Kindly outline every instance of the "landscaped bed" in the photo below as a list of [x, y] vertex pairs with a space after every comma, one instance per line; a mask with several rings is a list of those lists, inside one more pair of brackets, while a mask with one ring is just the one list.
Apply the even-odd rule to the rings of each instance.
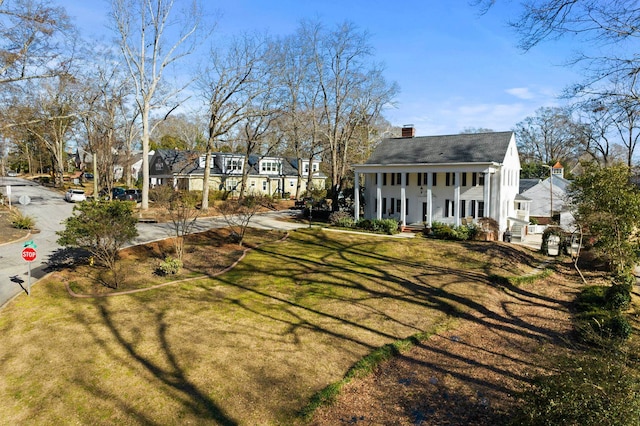
[[[178, 424], [290, 424], [302, 421], [298, 415], [316, 393], [341, 379], [356, 362], [379, 347], [407, 337], [437, 332], [439, 336], [448, 336], [442, 328], [475, 318], [489, 318], [486, 339], [494, 338], [490, 325], [499, 330], [527, 329], [526, 323], [509, 314], [496, 313], [506, 299], [516, 306], [524, 295], [548, 306], [562, 306], [563, 299], [537, 297], [529, 290], [514, 290], [495, 278], [527, 274], [541, 261], [532, 254], [500, 243], [455, 243], [420, 239], [395, 239], [303, 229], [281, 239], [282, 235], [253, 231], [246, 242], [255, 248], [232, 270], [213, 278], [214, 274], [237, 259], [239, 251], [220, 231], [198, 235], [188, 244], [183, 275], [169, 278], [154, 275], [156, 263], [171, 251], [170, 241], [124, 251], [123, 264], [129, 278], [115, 291], [92, 283], [93, 272], [88, 264], [57, 272], [34, 286], [32, 296], [18, 298], [0, 312], [0, 411], [8, 424]], [[146, 291], [112, 297], [75, 298], [68, 294], [66, 284], [79, 294], [109, 293], [150, 287], [163, 281], [189, 279]], [[315, 422], [335, 425], [336, 416], [353, 421], [349, 409], [342, 414], [319, 412]], [[420, 370], [418, 363], [400, 377], [411, 381]], [[537, 326], [541, 336], [555, 324]], [[370, 423], [376, 407], [363, 415]], [[520, 368], [534, 368], [523, 361]], [[496, 404], [497, 414], [505, 407]]]

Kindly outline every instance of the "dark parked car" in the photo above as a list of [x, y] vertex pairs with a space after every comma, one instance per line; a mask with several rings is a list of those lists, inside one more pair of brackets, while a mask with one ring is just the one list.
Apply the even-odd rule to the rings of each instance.
[[111, 195], [109, 198], [108, 191], [106, 188], [102, 189], [99, 193], [101, 199], [114, 199], [112, 200], [120, 199], [119, 197], [124, 195], [126, 189], [121, 187], [113, 187], [111, 191]]
[[126, 189], [123, 193], [116, 196], [117, 200], [141, 202], [142, 198], [142, 194], [141, 190], [137, 189]]

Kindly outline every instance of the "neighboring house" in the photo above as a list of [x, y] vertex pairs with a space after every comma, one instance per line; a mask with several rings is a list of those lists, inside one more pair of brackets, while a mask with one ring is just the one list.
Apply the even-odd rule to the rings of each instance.
[[[245, 165], [245, 155], [241, 154], [216, 152], [212, 154], [210, 167], [210, 178], [209, 187], [215, 190], [225, 190], [231, 192], [239, 192], [243, 173], [243, 167], [249, 167], [246, 185], [246, 193], [257, 193], [290, 197], [295, 195], [298, 178], [297, 169], [299, 165], [298, 161], [280, 157], [262, 157], [251, 155]], [[181, 189], [202, 191], [205, 166], [205, 156], [199, 153], [175, 150], [157, 150], [150, 161], [150, 173], [151, 185], [169, 185]], [[312, 184], [315, 187], [324, 188], [326, 177], [319, 169], [320, 161], [313, 161], [310, 168], [308, 160], [301, 162], [303, 180], [301, 184], [302, 192], [306, 191], [309, 168], [311, 172]]]
[[[136, 151], [131, 154], [131, 177], [135, 183], [138, 179], [142, 177], [142, 151]], [[151, 164], [151, 159], [156, 152], [152, 149], [149, 153], [149, 164]], [[124, 171], [120, 171], [120, 175], [121, 177]]]
[[[539, 179], [533, 180], [522, 180], [520, 189], [521, 195], [531, 200], [530, 205], [530, 217], [535, 218], [542, 224], [547, 224], [551, 221], [552, 211], [555, 216], [560, 215], [560, 224], [568, 228], [573, 222], [573, 218], [569, 210], [567, 203], [567, 193], [570, 181], [564, 178], [564, 168], [558, 161], [551, 169], [551, 176], [543, 180]], [[526, 186], [522, 185], [523, 181]]]
[[[491, 217], [497, 221], [502, 232], [517, 224], [528, 224], [528, 200], [518, 197], [520, 164], [518, 152], [513, 132], [499, 132], [437, 136], [415, 137], [414, 127], [404, 127], [402, 138], [385, 139], [380, 143], [366, 163], [354, 166], [355, 174], [355, 218], [359, 219], [361, 207], [364, 217], [373, 219], [394, 218], [405, 224], [425, 224], [430, 227], [433, 222], [443, 222], [458, 226], [463, 223], [474, 222], [481, 217]], [[364, 185], [360, 192], [361, 181]]]
[[92, 153], [85, 151], [82, 147], [78, 147], [73, 155], [73, 159], [74, 165], [76, 170], [80, 170], [82, 171], [87, 170], [91, 170], [93, 162], [93, 157]]

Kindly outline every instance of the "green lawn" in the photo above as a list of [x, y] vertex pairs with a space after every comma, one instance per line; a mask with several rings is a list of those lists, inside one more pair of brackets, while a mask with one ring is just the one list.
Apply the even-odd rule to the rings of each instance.
[[354, 363], [380, 346], [408, 336], [433, 330], [469, 309], [481, 309], [500, 289], [487, 277], [520, 275], [537, 264], [531, 255], [494, 243], [451, 243], [418, 238], [410, 240], [305, 230], [292, 233], [287, 240], [266, 244], [251, 252], [234, 270], [219, 277], [190, 281], [132, 295], [90, 299], [70, 298], [61, 282], [54, 277], [36, 284], [31, 297], [19, 297], [0, 312], [0, 411], [3, 424], [239, 424], [264, 425], [296, 423], [298, 413], [315, 393], [341, 378]]

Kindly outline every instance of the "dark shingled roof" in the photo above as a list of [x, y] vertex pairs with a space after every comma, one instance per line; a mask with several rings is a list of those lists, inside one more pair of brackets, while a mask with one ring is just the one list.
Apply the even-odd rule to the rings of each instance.
[[365, 164], [380, 164], [384, 165], [425, 163], [430, 164], [465, 163], [489, 163], [493, 162], [500, 163], [504, 160], [513, 132], [499, 132], [418, 137], [408, 138], [396, 138], [384, 139], [378, 146]]

